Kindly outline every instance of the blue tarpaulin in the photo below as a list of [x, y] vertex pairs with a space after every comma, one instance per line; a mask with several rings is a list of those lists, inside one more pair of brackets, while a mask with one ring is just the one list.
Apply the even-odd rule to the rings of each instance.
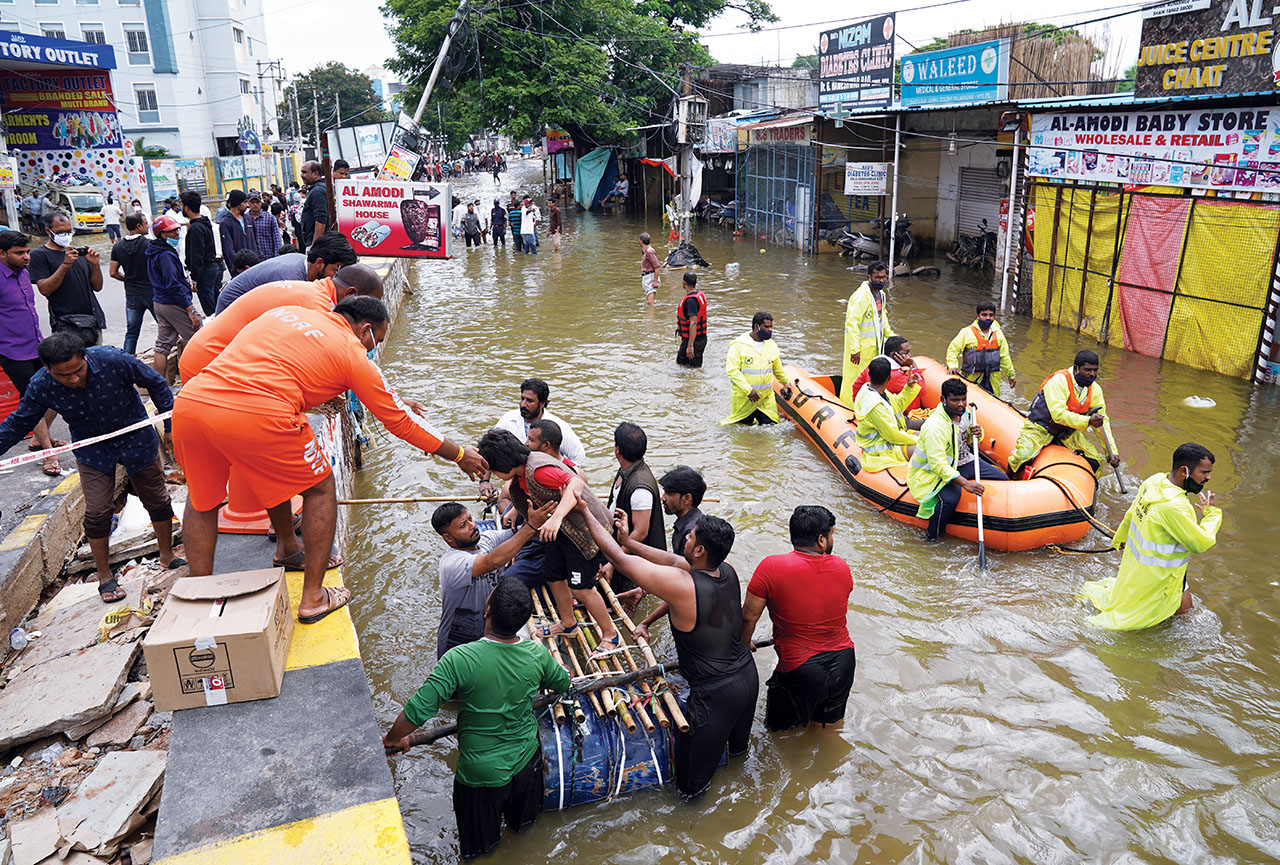
[[612, 190], [613, 182], [618, 173], [613, 152], [607, 148], [597, 148], [576, 161], [575, 171], [575, 199], [583, 208], [590, 209], [599, 205], [601, 199]]

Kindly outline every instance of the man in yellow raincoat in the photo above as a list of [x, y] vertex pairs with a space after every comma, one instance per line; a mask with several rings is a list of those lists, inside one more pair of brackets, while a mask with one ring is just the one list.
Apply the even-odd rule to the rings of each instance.
[[882, 353], [885, 338], [896, 335], [888, 323], [886, 306], [887, 302], [885, 290], [888, 279], [888, 267], [882, 262], [873, 262], [868, 269], [868, 278], [850, 297], [847, 304], [844, 336], [843, 375], [839, 398], [847, 406], [852, 406], [855, 395], [851, 385], [873, 358]]
[[726, 361], [726, 370], [731, 386], [731, 411], [721, 424], [737, 423], [749, 425], [778, 423], [779, 415], [773, 388], [774, 379], [784, 385], [784, 398], [789, 398], [785, 369], [781, 363], [779, 350], [772, 338], [773, 322], [771, 314], [761, 311], [753, 316], [751, 331], [741, 335], [731, 344]]
[[1010, 387], [1016, 384], [1016, 375], [1007, 341], [999, 323], [995, 320], [996, 306], [992, 301], [982, 301], [977, 306], [977, 314], [974, 322], [960, 331], [948, 346], [945, 358], [950, 374], [962, 376], [999, 398], [1001, 376], [1008, 380]]
[[960, 503], [962, 490], [979, 496], [984, 493], [984, 485], [974, 478], [975, 465], [983, 480], [1008, 480], [1007, 476], [997, 467], [979, 459], [971, 443], [971, 436], [981, 441], [984, 436], [983, 429], [967, 417], [967, 385], [961, 379], [951, 378], [941, 383], [941, 403], [931, 412], [921, 428], [918, 443], [909, 463], [907, 478], [910, 492], [919, 504], [917, 517], [928, 520], [925, 540], [932, 541], [941, 537]]
[[1033, 401], [1010, 458], [1010, 473], [1016, 475], [1023, 466], [1032, 463], [1047, 444], [1056, 443], [1085, 457], [1095, 471], [1100, 468], [1103, 458], [1094, 442], [1085, 436], [1090, 428], [1100, 429], [1108, 444], [1111, 454], [1106, 460], [1114, 467], [1119, 465], [1118, 450], [1109, 424], [1102, 387], [1096, 383], [1099, 366], [1098, 355], [1089, 349], [1076, 353], [1073, 367], [1057, 371], [1046, 378], [1039, 392]]
[[[1113, 547], [1125, 549], [1117, 577], [1084, 583], [1080, 594], [1101, 611], [1089, 620], [1094, 626], [1114, 630], [1134, 630], [1155, 626], [1176, 614], [1191, 610], [1192, 600], [1185, 574], [1191, 553], [1202, 553], [1214, 545], [1223, 515], [1214, 504], [1214, 493], [1202, 491], [1210, 479], [1215, 457], [1206, 447], [1188, 442], [1175, 449], [1170, 475], [1154, 474], [1143, 482], [1113, 539]], [[1197, 495], [1202, 517], [1198, 522], [1187, 494]]]
[[887, 357], [875, 357], [867, 367], [868, 380], [855, 396], [854, 407], [857, 423], [856, 442], [863, 454], [862, 464], [865, 471], [878, 472], [893, 466], [905, 465], [915, 449], [916, 437], [908, 432], [904, 412], [921, 388], [922, 375], [914, 366], [909, 370], [906, 387], [897, 395], [886, 391], [892, 369]]

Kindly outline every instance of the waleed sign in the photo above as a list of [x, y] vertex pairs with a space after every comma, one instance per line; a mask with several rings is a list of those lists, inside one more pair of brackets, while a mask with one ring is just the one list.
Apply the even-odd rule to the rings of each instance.
[[819, 103], [822, 108], [845, 108], [886, 106], [892, 101], [893, 93], [895, 19], [893, 14], [880, 16], [847, 26], [822, 32], [819, 41]]
[[1272, 0], [1175, 0], [1145, 10], [1141, 39], [1135, 90], [1138, 97], [1267, 92], [1280, 92], [1280, 58], [1275, 54], [1276, 27]]

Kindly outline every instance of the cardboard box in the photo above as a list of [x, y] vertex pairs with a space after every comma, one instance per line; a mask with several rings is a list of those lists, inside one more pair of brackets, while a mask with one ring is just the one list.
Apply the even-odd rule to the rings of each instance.
[[178, 579], [143, 644], [156, 710], [166, 711], [277, 697], [280, 692], [294, 622], [283, 568]]

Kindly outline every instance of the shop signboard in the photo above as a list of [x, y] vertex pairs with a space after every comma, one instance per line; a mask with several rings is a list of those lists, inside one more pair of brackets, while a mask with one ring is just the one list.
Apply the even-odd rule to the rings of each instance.
[[178, 195], [179, 191], [176, 160], [147, 160], [149, 170], [153, 202], [159, 202]]
[[813, 122], [805, 121], [753, 126], [748, 129], [750, 145], [808, 145], [813, 139]]
[[819, 39], [819, 103], [822, 108], [851, 108], [888, 106], [893, 98], [895, 15], [888, 13], [853, 24], [822, 32]]
[[1028, 175], [1048, 178], [1137, 185], [1163, 185], [1203, 189], [1274, 192], [1280, 189], [1280, 107], [1178, 111], [1050, 113], [1032, 117]]
[[377, 124], [370, 124], [356, 127], [355, 134], [360, 165], [367, 166], [373, 166], [381, 164], [384, 160], [386, 152], [383, 141], [381, 126]]
[[18, 184], [18, 161], [16, 157], [10, 156], [0, 156], [0, 190], [13, 190], [17, 188]]
[[706, 133], [703, 144], [698, 149], [704, 153], [724, 153], [733, 152], [738, 149], [738, 125], [733, 118], [712, 118], [707, 121]]
[[560, 151], [573, 149], [573, 143], [572, 138], [568, 132], [564, 130], [552, 128], [547, 128], [545, 136], [546, 142], [545, 151], [548, 155], [560, 152]]
[[450, 233], [451, 189], [449, 184], [397, 182], [387, 181], [384, 175], [376, 179], [336, 180], [334, 187], [338, 227], [359, 254], [389, 257], [446, 258]]
[[17, 60], [51, 65], [100, 69], [116, 69], [116, 64], [113, 47], [107, 45], [58, 39], [11, 31], [0, 31], [0, 57], [9, 60]]
[[1010, 54], [1009, 39], [1000, 39], [963, 46], [913, 54], [902, 58], [901, 73], [900, 103], [905, 106], [1007, 101]]
[[1280, 57], [1275, 51], [1276, 34], [1272, 7], [1259, 0], [1176, 0], [1144, 10], [1135, 86], [1135, 97], [1172, 97], [1214, 94], [1280, 92]]
[[884, 196], [887, 192], [890, 163], [882, 162], [847, 162], [845, 166], [845, 177], [844, 194], [851, 196]]
[[105, 72], [37, 73], [24, 71], [0, 73], [0, 86], [8, 146], [25, 150], [118, 149], [123, 145], [121, 127], [115, 109], [109, 75]]

